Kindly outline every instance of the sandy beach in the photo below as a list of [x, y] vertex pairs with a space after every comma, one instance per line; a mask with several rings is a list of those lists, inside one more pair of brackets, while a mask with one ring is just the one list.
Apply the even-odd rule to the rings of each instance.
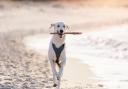
[[[84, 64], [79, 61], [78, 59], [70, 57], [68, 57], [67, 60], [66, 65], [64, 71], [65, 69], [62, 79], [61, 84], [61, 88], [64, 89], [105, 89], [104, 85], [102, 83], [102, 81], [101, 81], [97, 79], [96, 80], [96, 75], [90, 70], [90, 66], [88, 64]], [[25, 44], [27, 49], [30, 50], [34, 50], [41, 55], [43, 55], [47, 58], [48, 45], [44, 46], [46, 45], [44, 43], [47, 38], [47, 35], [45, 34], [38, 34], [34, 36], [28, 36], [23, 39], [23, 43]], [[46, 66], [48, 66], [50, 70], [49, 72], [50, 72], [50, 76], [52, 76], [51, 74], [52, 74], [50, 66], [50, 63], [48, 63], [48, 65]], [[42, 45], [46, 48], [46, 49], [43, 49]], [[51, 87], [52, 89], [52, 85], [50, 85]], [[45, 43], [48, 44], [48, 42]], [[42, 39], [43, 38], [45, 39]]]
[[[112, 32], [101, 32], [103, 31], [112, 28], [112, 26], [119, 26], [123, 24], [127, 25], [128, 19], [128, 15], [127, 8], [121, 7], [120, 8], [114, 7], [113, 8], [107, 7], [96, 7], [82, 6], [78, 6], [74, 5], [69, 7], [69, 4], [63, 4], [44, 2], [46, 3], [21, 2], [23, 3], [15, 2], [0, 2], [0, 43], [1, 41], [0, 48], [0, 89], [53, 89], [53, 81], [52, 76], [51, 69], [47, 55], [49, 41], [51, 36], [49, 33], [53, 31], [49, 28], [50, 24], [60, 20], [66, 22], [70, 27], [70, 31], [80, 31], [84, 34], [77, 40], [75, 36], [67, 37], [68, 41], [67, 42], [67, 62], [64, 71], [63, 77], [61, 83], [61, 89], [113, 89], [108, 87], [103, 83], [108, 80], [98, 76], [98, 75], [94, 67], [97, 67], [99, 65], [104, 68], [105, 63], [101, 65], [98, 59], [103, 59], [101, 58], [97, 58], [97, 56], [101, 55], [106, 58], [110, 56], [112, 58], [112, 54], [106, 57], [107, 53], [100, 54], [103, 48], [100, 48], [101, 41], [104, 43], [105, 47], [108, 42], [113, 42], [113, 40], [106, 41], [107, 38], [101, 39], [97, 37], [102, 33], [105, 35]], [[81, 47], [85, 48], [85, 50], [80, 50], [79, 55], [75, 55], [78, 50]], [[115, 56], [120, 53], [114, 51], [113, 53], [117, 53], [113, 58], [120, 58], [120, 56]], [[128, 49], [125, 49], [126, 51], [123, 53], [126, 54]], [[121, 86], [118, 86], [119, 89], [122, 89]], [[98, 51], [91, 48], [99, 49]], [[74, 49], [74, 47], [78, 47], [78, 49]], [[127, 55], [125, 55], [125, 59], [127, 59]], [[102, 74], [103, 76], [108, 73], [105, 72], [105, 74]], [[106, 65], [104, 70], [107, 70]], [[93, 35], [93, 34], [97, 33], [98, 35]], [[80, 60], [83, 58], [84, 62]], [[69, 40], [73, 40], [70, 43]], [[86, 54], [88, 56], [82, 56]], [[99, 34], [97, 32], [101, 31]], [[115, 31], [114, 33], [119, 33]], [[125, 83], [127, 84], [127, 79]], [[103, 62], [105, 61], [101, 61], [101, 63]], [[97, 60], [90, 60], [95, 59]], [[89, 34], [89, 36], [86, 35]], [[95, 38], [90, 38], [93, 37]]]

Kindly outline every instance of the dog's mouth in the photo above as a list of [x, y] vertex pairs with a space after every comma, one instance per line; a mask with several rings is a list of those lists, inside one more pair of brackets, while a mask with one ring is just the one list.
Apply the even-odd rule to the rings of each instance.
[[60, 38], [62, 38], [64, 34], [59, 32], [57, 32]]
[[60, 33], [58, 34], [61, 39], [63, 36], [63, 35], [64, 34]]
[[64, 34], [62, 33], [58, 33], [59, 37], [62, 38]]

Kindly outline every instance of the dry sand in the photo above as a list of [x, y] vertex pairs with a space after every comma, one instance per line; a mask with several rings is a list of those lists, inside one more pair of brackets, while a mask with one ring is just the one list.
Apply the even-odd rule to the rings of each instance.
[[26, 33], [21, 35], [22, 32], [16, 32], [12, 31], [14, 32], [4, 33], [5, 34], [1, 33], [0, 36], [0, 43], [1, 41], [0, 48], [0, 53], [1, 51], [0, 58], [0, 88], [3, 89], [43, 89], [43, 88], [48, 86], [47, 82], [50, 82], [50, 78], [48, 78], [49, 70], [47, 67], [47, 60], [42, 56], [35, 53], [36, 52], [26, 50], [24, 46], [21, 42], [22, 42], [22, 38]]

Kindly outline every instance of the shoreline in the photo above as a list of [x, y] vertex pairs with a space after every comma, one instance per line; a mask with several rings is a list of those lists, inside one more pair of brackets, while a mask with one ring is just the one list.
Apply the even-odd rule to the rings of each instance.
[[[73, 58], [69, 56], [68, 55], [66, 64], [64, 68], [64, 73], [62, 78], [61, 85], [62, 89], [86, 89], [84, 88], [91, 89], [89, 88], [94, 89], [104, 89], [104, 86], [102, 85], [102, 81], [96, 79], [96, 75], [92, 73], [94, 72], [90, 70], [90, 66], [86, 64], [81, 63], [81, 61], [79, 59]], [[44, 36], [40, 34], [39, 35], [31, 36], [26, 37], [23, 42], [25, 42], [23, 43], [27, 45], [25, 46], [29, 49], [34, 50], [40, 54], [41, 55], [45, 55], [45, 57], [47, 52], [46, 51], [47, 49], [43, 49], [42, 46], [43, 44], [44, 46], [44, 48], [48, 48], [46, 47], [45, 46], [48, 46], [44, 44], [45, 38], [47, 38], [47, 37], [45, 34]], [[52, 74], [51, 67], [49, 63], [49, 66], [51, 74]], [[46, 42], [45, 42], [46, 44], [48, 43]], [[42, 38], [44, 39], [39, 39]]]

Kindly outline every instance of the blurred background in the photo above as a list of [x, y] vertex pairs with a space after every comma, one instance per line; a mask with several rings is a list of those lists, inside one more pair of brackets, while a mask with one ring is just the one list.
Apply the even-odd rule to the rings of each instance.
[[[20, 28], [22, 25], [24, 29], [25, 28], [29, 27], [30, 28], [35, 26], [35, 28], [37, 27], [41, 29], [43, 28], [46, 30], [50, 23], [57, 21], [61, 19], [61, 21], [66, 21], [68, 25], [69, 23], [74, 30], [80, 28], [86, 30], [87, 27], [89, 31], [90, 30], [93, 30], [93, 28], [98, 29], [95, 27], [101, 27], [111, 25], [127, 23], [127, 13], [128, 15], [127, 8], [127, 4], [128, 4], [127, 0], [1, 0], [0, 3], [0, 8], [1, 12], [0, 14], [2, 18], [3, 19], [5, 19], [2, 17], [6, 17], [6, 20], [2, 20], [1, 21], [2, 27], [3, 28], [6, 22], [9, 24], [8, 28], [11, 30], [12, 29]], [[47, 23], [44, 23], [44, 21], [47, 21]], [[41, 24], [42, 22], [44, 25], [44, 26]], [[2, 21], [6, 21], [4, 22], [2, 22]], [[10, 27], [11, 25], [11, 29]]]
[[77, 2], [78, 3], [79, 2], [88, 3], [96, 5], [126, 5], [126, 7], [128, 3], [127, 0], [2, 0], [5, 1], [33, 1], [37, 2], [42, 1], [58, 1], [65, 2], [63, 1], [68, 2]]

